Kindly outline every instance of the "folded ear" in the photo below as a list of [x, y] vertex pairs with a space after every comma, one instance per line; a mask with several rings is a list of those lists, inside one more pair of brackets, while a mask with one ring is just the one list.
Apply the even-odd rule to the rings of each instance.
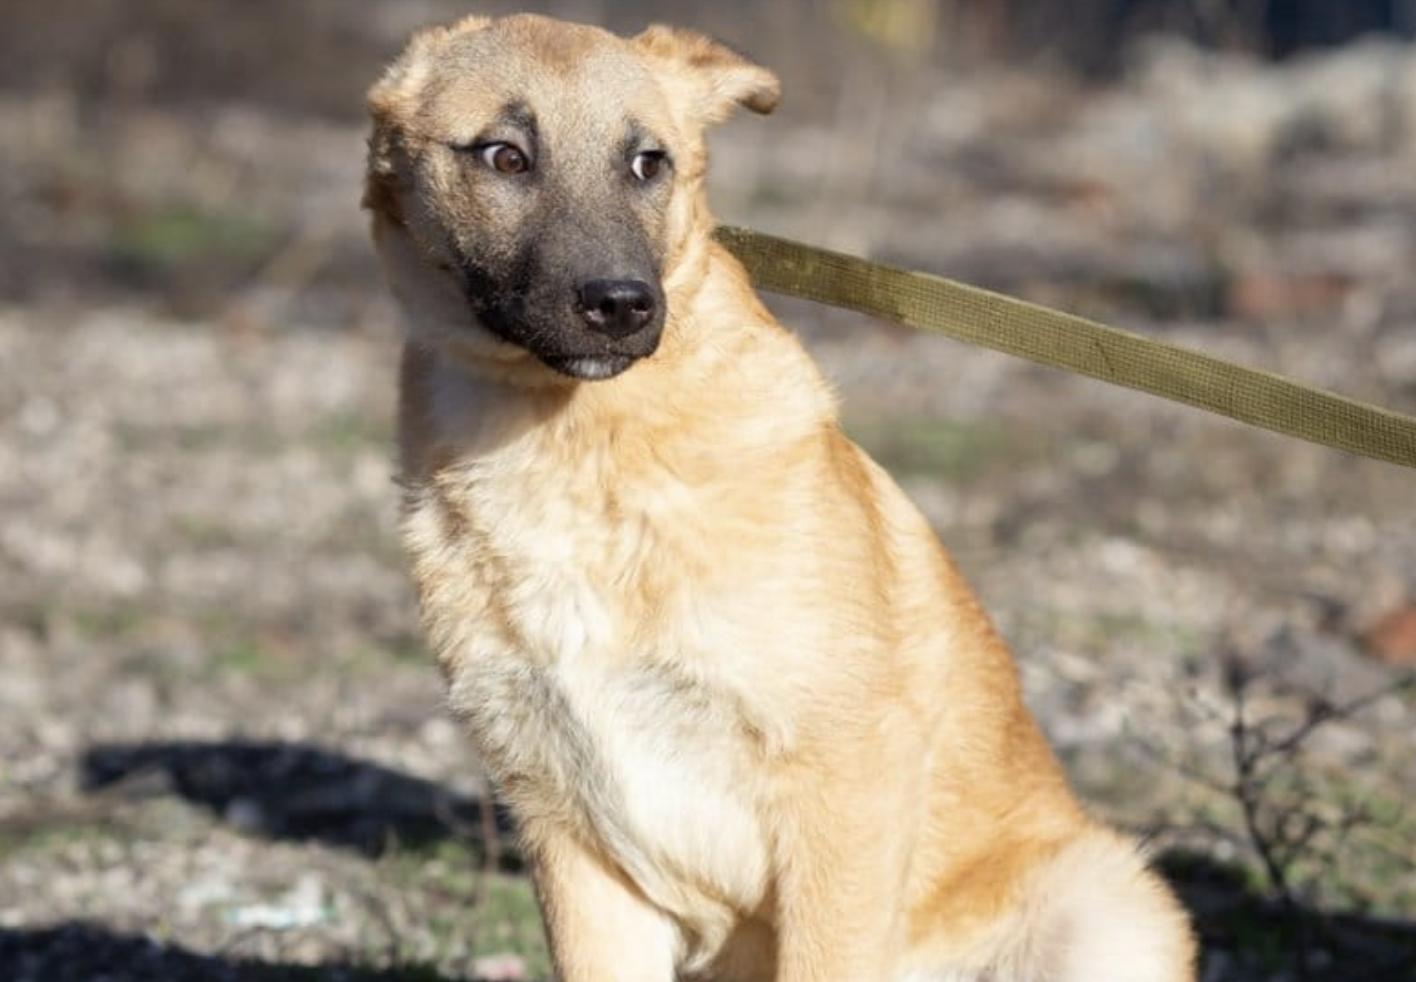
[[413, 33], [402, 53], [390, 64], [367, 94], [365, 104], [376, 120], [392, 115], [416, 101], [438, 52], [448, 41], [482, 30], [491, 23], [491, 18], [471, 15], [451, 25], [428, 27]]
[[737, 104], [761, 114], [771, 113], [780, 98], [780, 82], [774, 73], [748, 60], [724, 44], [696, 32], [654, 24], [631, 40], [639, 52], [662, 70], [663, 80], [685, 100], [685, 108], [703, 124], [722, 121]]
[[397, 222], [402, 223], [400, 191], [406, 189], [400, 172], [406, 164], [405, 124], [416, 112], [422, 93], [435, 61], [449, 41], [482, 30], [492, 22], [489, 17], [469, 16], [452, 25], [426, 28], [413, 34], [402, 53], [389, 65], [368, 92], [365, 103], [374, 123], [369, 140], [363, 207]]

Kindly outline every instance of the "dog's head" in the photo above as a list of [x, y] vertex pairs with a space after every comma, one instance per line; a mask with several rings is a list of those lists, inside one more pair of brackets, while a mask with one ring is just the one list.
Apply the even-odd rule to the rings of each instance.
[[601, 379], [616, 375], [657, 349], [666, 318], [665, 280], [692, 237], [710, 232], [701, 197], [705, 160], [702, 130], [740, 104], [763, 114], [775, 106], [779, 87], [775, 76], [705, 36], [658, 26], [627, 40], [601, 30], [530, 15], [494, 20], [476, 18], [419, 33], [369, 93], [373, 122], [365, 203], [374, 213], [375, 240], [415, 337], [489, 362], [539, 362], [572, 379]]

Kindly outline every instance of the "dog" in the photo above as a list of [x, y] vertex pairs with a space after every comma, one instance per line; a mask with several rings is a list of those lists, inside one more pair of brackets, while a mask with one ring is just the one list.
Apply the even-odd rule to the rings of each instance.
[[377, 251], [407, 322], [398, 413], [404, 532], [428, 640], [446, 677], [449, 699], [520, 828], [558, 975], [569, 982], [668, 982], [672, 979], [960, 982], [1179, 982], [1193, 978], [1194, 947], [1184, 913], [1132, 844], [1085, 815], [1022, 701], [1012, 659], [925, 520], [881, 468], [841, 433], [834, 397], [801, 345], [763, 308], [740, 264], [716, 242], [705, 196], [704, 130], [739, 106], [768, 114], [779, 100], [774, 74], [706, 36], [656, 25], [631, 38], [526, 14], [497, 20], [477, 17], [417, 34], [369, 93], [372, 124], [365, 195]]

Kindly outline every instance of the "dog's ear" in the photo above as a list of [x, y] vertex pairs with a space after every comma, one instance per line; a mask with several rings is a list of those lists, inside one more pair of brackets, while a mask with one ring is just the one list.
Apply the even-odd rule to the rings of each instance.
[[774, 73], [750, 61], [722, 43], [696, 32], [655, 24], [630, 40], [641, 55], [664, 69], [660, 79], [680, 95], [690, 113], [703, 125], [726, 119], [736, 104], [762, 114], [771, 113], [780, 99], [780, 81]]
[[373, 129], [370, 137], [365, 186], [362, 203], [365, 208], [401, 223], [402, 217], [399, 203], [400, 161], [405, 155], [405, 133], [401, 124], [415, 112], [425, 83], [437, 54], [448, 41], [483, 29], [492, 22], [488, 17], [470, 16], [450, 26], [426, 28], [413, 34], [403, 51], [388, 67], [366, 95], [366, 106], [373, 120]]
[[411, 106], [420, 94], [437, 53], [448, 41], [482, 30], [491, 23], [491, 18], [472, 15], [452, 25], [425, 28], [413, 34], [402, 52], [388, 67], [367, 94], [366, 101], [367, 108], [378, 124], [397, 117], [400, 109]]

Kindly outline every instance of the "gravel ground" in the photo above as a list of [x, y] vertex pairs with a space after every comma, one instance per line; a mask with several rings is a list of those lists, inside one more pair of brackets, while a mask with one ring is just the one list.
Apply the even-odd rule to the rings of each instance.
[[[362, 131], [357, 121], [272, 113], [255, 104], [117, 107], [101, 120], [63, 92], [0, 94], [0, 241], [9, 271], [0, 276], [0, 901], [0, 977], [23, 980], [543, 978], [547, 967], [528, 886], [466, 742], [442, 710], [439, 680], [421, 647], [395, 536], [390, 437], [396, 333], [354, 211]], [[851, 430], [898, 476], [956, 554], [1017, 651], [1031, 703], [1095, 810], [1146, 834], [1191, 903], [1206, 938], [1205, 980], [1416, 978], [1416, 693], [1400, 688], [1416, 660], [1416, 489], [1410, 473], [1245, 429], [1213, 417], [952, 343], [794, 302], [773, 301], [838, 383]], [[804, 114], [731, 127], [717, 143], [717, 194], [723, 217], [972, 279], [1416, 412], [1416, 53], [1378, 45], [1271, 69], [1173, 47], [1152, 50], [1117, 86], [1096, 90], [1035, 71], [913, 76], [840, 97], [836, 117]], [[1246, 828], [1275, 826], [1286, 813], [1319, 825], [1274, 881]], [[1249, 812], [1233, 792], [1236, 717], [1274, 770]], [[878, 132], [845, 136], [841, 119], [871, 118]]]

